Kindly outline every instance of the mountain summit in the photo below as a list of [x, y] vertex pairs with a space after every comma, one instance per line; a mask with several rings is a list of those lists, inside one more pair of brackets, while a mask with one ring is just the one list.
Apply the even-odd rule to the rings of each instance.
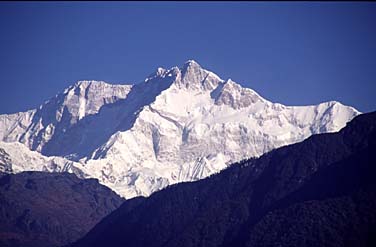
[[[189, 60], [181, 68], [175, 67], [168, 69], [159, 68], [142, 82], [134, 85], [115, 85], [94, 81], [85, 81], [77, 83], [43, 104], [38, 109], [7, 115], [0, 115], [0, 139], [4, 142], [18, 142], [0, 144], [5, 153], [9, 154], [10, 159], [17, 160], [14, 172], [26, 170], [67, 171], [76, 173], [79, 177], [94, 177], [127, 199], [139, 195], [147, 195], [170, 184], [200, 179], [226, 168], [229, 164], [247, 158], [258, 156], [275, 148], [300, 141], [313, 134], [337, 131], [360, 112], [355, 109], [335, 101], [309, 106], [286, 106], [268, 101], [249, 88], [245, 88], [231, 80], [223, 80], [213, 73], [203, 68], [195, 61]], [[20, 162], [18, 143], [27, 146]], [[48, 160], [48, 167], [43, 160]]]

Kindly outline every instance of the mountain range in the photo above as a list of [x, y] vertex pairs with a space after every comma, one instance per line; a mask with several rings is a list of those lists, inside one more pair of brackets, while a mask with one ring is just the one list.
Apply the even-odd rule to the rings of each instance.
[[198, 180], [219, 172], [233, 163], [253, 157], [258, 157], [276, 148], [301, 141], [314, 134], [339, 131], [349, 121], [361, 113], [352, 107], [333, 101], [310, 106], [288, 106], [268, 101], [251, 89], [243, 87], [230, 79], [223, 80], [213, 73], [203, 68], [195, 61], [189, 60], [181, 68], [175, 67], [168, 69], [159, 68], [142, 82], [132, 85], [114, 85], [99, 81], [79, 81], [54, 97], [42, 104], [39, 108], [13, 114], [0, 114], [0, 170], [9, 173], [17, 173], [25, 171], [70, 172], [81, 178], [94, 178], [127, 199], [139, 196], [148, 196], [152, 193], [173, 184]]
[[347, 126], [338, 132], [314, 135], [302, 142], [278, 148], [256, 159], [250, 159], [234, 164], [220, 173], [195, 182], [189, 182], [173, 185], [146, 198], [135, 198], [139, 204], [130, 210], [127, 201], [93, 228], [86, 236], [71, 246], [77, 247], [92, 246], [147, 246], [151, 247], [168, 246], [196, 247], [205, 246], [209, 247], [242, 246], [312, 246], [376, 246], [376, 236], [376, 112], [356, 116]]

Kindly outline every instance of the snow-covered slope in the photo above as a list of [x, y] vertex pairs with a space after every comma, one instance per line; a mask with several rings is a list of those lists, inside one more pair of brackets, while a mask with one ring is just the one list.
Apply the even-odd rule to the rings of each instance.
[[80, 178], [89, 178], [90, 176], [84, 173], [83, 170], [82, 164], [77, 162], [71, 161], [62, 157], [50, 156], [51, 157], [44, 156], [37, 151], [33, 151], [27, 148], [24, 144], [16, 142], [10, 143], [0, 142], [0, 171], [5, 172], [17, 173], [24, 171], [34, 171], [57, 172], [67, 172], [74, 173]]
[[[69, 88], [36, 110], [9, 115], [0, 115], [0, 138], [6, 142], [21, 142], [31, 149], [46, 155], [62, 156], [75, 162], [75, 167], [87, 176], [98, 178], [100, 182], [108, 186], [124, 197], [128, 198], [140, 195], [147, 195], [170, 184], [203, 178], [221, 170], [231, 163], [246, 158], [258, 156], [274, 148], [300, 141], [313, 134], [339, 130], [359, 112], [353, 108], [333, 101], [311, 106], [286, 106], [268, 101], [250, 89], [242, 87], [231, 80], [223, 80], [213, 73], [204, 69], [194, 61], [190, 60], [181, 68], [174, 67], [168, 70], [160, 68], [143, 82], [133, 86], [125, 85], [112, 85], [101, 82], [80, 82]], [[31, 165], [25, 163], [21, 169], [28, 170]]]
[[[0, 115], [0, 140], [11, 142], [17, 141], [23, 143], [32, 150], [36, 150], [48, 155], [53, 152], [49, 151], [54, 149], [66, 150], [62, 147], [54, 147], [56, 141], [61, 135], [66, 135], [66, 131], [79, 124], [84, 118], [98, 114], [99, 110], [105, 105], [111, 104], [125, 98], [130, 91], [132, 87], [131, 85], [113, 85], [100, 81], [79, 81], [53, 98], [47, 101], [38, 108], [25, 112], [10, 114]], [[91, 146], [91, 141], [87, 140], [80, 146]], [[74, 143], [74, 136], [72, 136], [70, 141]]]

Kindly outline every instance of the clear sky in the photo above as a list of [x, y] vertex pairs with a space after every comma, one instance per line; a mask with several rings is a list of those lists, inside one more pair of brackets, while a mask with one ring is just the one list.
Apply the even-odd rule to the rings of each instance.
[[266, 99], [288, 105], [309, 105], [331, 100], [336, 100], [365, 112], [376, 110], [376, 3], [322, 2], [158, 2], [20, 2], [14, 3], [0, 2], [0, 113], [10, 113], [34, 108], [75, 82], [84, 79], [102, 80], [114, 83], [138, 83], [160, 66], [168, 68], [182, 65], [187, 59], [194, 59], [204, 67], [216, 73], [225, 80], [229, 78], [245, 86], [254, 89]]

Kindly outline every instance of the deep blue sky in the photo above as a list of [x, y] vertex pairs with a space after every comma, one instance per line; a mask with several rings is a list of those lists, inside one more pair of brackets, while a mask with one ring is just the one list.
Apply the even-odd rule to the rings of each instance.
[[34, 108], [78, 80], [87, 79], [103, 80], [114, 83], [139, 82], [160, 66], [168, 68], [182, 65], [187, 59], [194, 59], [204, 67], [216, 73], [224, 79], [230, 78], [243, 85], [252, 88], [269, 100], [289, 105], [301, 105], [316, 104], [324, 101], [337, 100], [365, 112], [376, 110], [376, 3], [354, 3], [284, 2], [280, 3], [256, 2], [158, 2], [80, 2], [50, 3], [44, 2], [12, 3], [0, 2], [0, 113], [10, 113]]

